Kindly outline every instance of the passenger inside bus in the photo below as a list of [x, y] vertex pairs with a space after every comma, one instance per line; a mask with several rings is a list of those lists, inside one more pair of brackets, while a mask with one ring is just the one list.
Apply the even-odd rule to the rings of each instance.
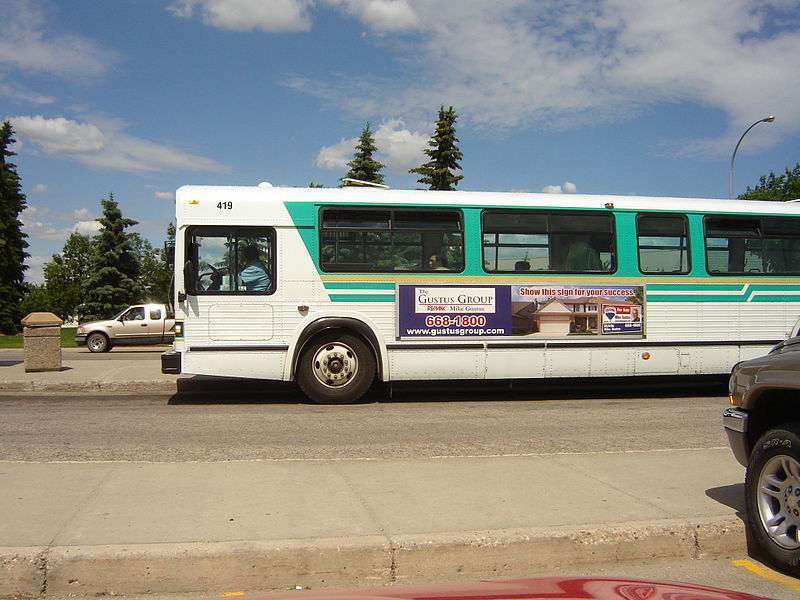
[[566, 270], [570, 272], [598, 271], [602, 270], [602, 265], [598, 251], [590, 245], [588, 237], [577, 237], [571, 243], [566, 258]]
[[450, 270], [444, 263], [444, 259], [438, 254], [432, 254], [428, 260], [428, 269], [431, 270]]

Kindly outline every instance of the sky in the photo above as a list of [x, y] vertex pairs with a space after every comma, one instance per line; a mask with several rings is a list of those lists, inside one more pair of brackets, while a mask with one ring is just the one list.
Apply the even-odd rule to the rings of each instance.
[[10, 120], [16, 136], [14, 160], [28, 203], [20, 217], [29, 243], [26, 280], [41, 283], [43, 265], [61, 250], [70, 233], [94, 234], [104, 198], [113, 193], [124, 215], [139, 222], [133, 229], [160, 247], [174, 218], [174, 191], [184, 184], [306, 186], [312, 182], [332, 187], [344, 176], [362, 127], [370, 123], [388, 186], [404, 190], [422, 187], [407, 170], [422, 164], [440, 106], [455, 107], [463, 178], [457, 189], [470, 190], [726, 198], [731, 157], [738, 139], [752, 123], [774, 114], [775, 122], [758, 124], [747, 134], [736, 155], [734, 196], [758, 184], [759, 177], [800, 163], [800, 0], [0, 0], [0, 120]]

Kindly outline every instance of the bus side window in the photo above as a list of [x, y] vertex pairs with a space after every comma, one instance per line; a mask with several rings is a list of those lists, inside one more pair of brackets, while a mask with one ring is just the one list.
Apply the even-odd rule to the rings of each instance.
[[[416, 272], [444, 270], [438, 267], [446, 264], [450, 272], [461, 272], [464, 267], [463, 232], [461, 212], [456, 209], [323, 207], [320, 211], [319, 261], [323, 270], [330, 272], [384, 272], [403, 271]], [[431, 255], [437, 255], [437, 267], [430, 268]]]
[[687, 218], [683, 215], [667, 214], [639, 214], [636, 221], [639, 268], [641, 273], [650, 274], [685, 274], [689, 272], [689, 250]]
[[187, 259], [184, 271], [184, 279], [187, 292], [193, 294], [273, 293], [275, 289], [275, 271], [274, 232], [271, 228], [261, 227], [213, 226], [191, 227], [187, 234]]
[[612, 273], [616, 267], [614, 244], [613, 218], [612, 214], [589, 211], [564, 211], [527, 209], [523, 210], [484, 210], [482, 221], [483, 259], [484, 270], [488, 272], [516, 272], [521, 271], [584, 273]]

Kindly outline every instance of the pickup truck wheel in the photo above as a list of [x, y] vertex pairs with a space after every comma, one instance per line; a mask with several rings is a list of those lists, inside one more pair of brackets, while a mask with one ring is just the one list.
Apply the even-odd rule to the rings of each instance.
[[745, 490], [748, 527], [759, 548], [764, 552], [766, 558], [778, 568], [795, 576], [800, 576], [800, 423], [792, 423], [767, 431], [758, 441], [750, 457], [746, 475]]
[[369, 388], [374, 380], [376, 369], [375, 357], [367, 344], [358, 336], [344, 332], [327, 332], [310, 340], [299, 361], [297, 375], [297, 382], [303, 392], [313, 401], [320, 404], [346, 404], [356, 402]]
[[103, 333], [92, 333], [87, 337], [86, 344], [89, 350], [96, 353], [110, 351], [112, 347], [110, 340]]

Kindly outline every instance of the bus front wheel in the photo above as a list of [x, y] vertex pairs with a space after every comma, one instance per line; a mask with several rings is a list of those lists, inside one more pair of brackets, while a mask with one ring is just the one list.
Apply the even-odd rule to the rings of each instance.
[[345, 332], [326, 332], [310, 340], [300, 358], [297, 374], [297, 382], [302, 391], [313, 401], [320, 404], [346, 404], [356, 402], [369, 388], [374, 380], [376, 369], [375, 357], [367, 344], [361, 337]]

